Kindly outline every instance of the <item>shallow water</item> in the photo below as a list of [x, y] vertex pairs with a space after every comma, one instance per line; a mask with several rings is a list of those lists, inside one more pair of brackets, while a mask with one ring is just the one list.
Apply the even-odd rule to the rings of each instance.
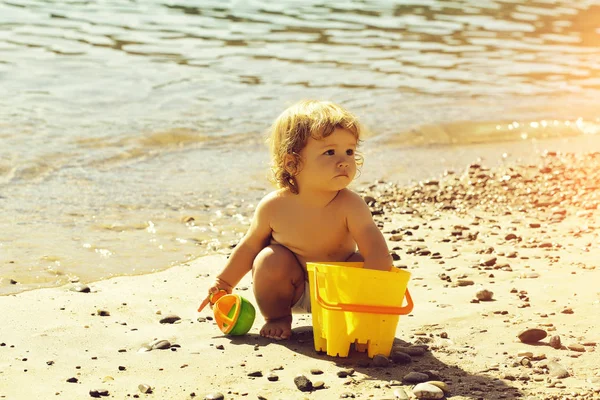
[[[76, 278], [87, 281], [120, 274], [145, 273], [231, 245], [243, 233], [253, 205], [269, 187], [266, 177], [268, 158], [261, 136], [272, 120], [289, 104], [303, 98], [333, 99], [354, 111], [373, 132], [363, 147], [367, 160], [361, 181], [382, 177], [401, 179], [438, 174], [446, 165], [469, 161], [475, 152], [470, 143], [488, 143], [484, 152], [510, 147], [526, 156], [541, 147], [539, 138], [585, 135], [588, 142], [597, 136], [600, 113], [600, 1], [362, 1], [204, 2], [200, 8], [184, 1], [68, 1], [58, 4], [42, 1], [0, 0], [0, 295], [34, 287], [60, 284]], [[494, 144], [506, 139], [521, 141], [522, 145]], [[433, 149], [406, 147], [436, 144]]]

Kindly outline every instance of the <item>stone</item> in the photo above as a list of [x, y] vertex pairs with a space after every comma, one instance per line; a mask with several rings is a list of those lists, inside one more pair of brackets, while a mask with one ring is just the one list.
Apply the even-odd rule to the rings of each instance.
[[274, 374], [275, 373], [270, 373], [267, 377], [268, 381], [274, 382], [279, 380], [279, 379], [278, 375]]
[[586, 352], [585, 348], [583, 345], [576, 343], [571, 344], [567, 345], [567, 348], [570, 350], [578, 352]]
[[557, 362], [552, 361], [547, 364], [549, 372], [549, 375], [555, 378], [561, 379], [569, 377], [570, 375], [566, 368]]
[[181, 320], [181, 318], [179, 316], [175, 315], [169, 315], [165, 317], [159, 320], [161, 321], [158, 321], [162, 324], [172, 324], [176, 322]]
[[493, 292], [487, 289], [481, 289], [477, 291], [475, 295], [478, 301], [491, 301], [493, 298]]
[[152, 393], [152, 389], [150, 385], [145, 384], [142, 384], [138, 385], [138, 388], [141, 393], [148, 393], [148, 394]]
[[319, 375], [323, 374], [323, 371], [319, 369], [315, 368], [314, 368], [310, 370], [310, 373], [313, 375]]
[[551, 337], [549, 341], [550, 346], [554, 348], [555, 349], [560, 349], [562, 346], [561, 339], [559, 335], [555, 335]]
[[89, 395], [92, 397], [96, 398], [109, 396], [109, 391], [106, 389], [94, 389], [89, 391]]
[[214, 392], [207, 394], [204, 398], [204, 400], [224, 400], [225, 398], [223, 394], [219, 392]]
[[406, 364], [411, 363], [412, 359], [410, 355], [406, 353], [398, 351], [393, 351], [390, 356], [393, 362], [397, 364]]
[[351, 368], [346, 368], [348, 369], [343, 369], [337, 372], [337, 376], [341, 378], [345, 378], [354, 374], [355, 370]]
[[439, 388], [446, 394], [450, 393], [449, 392], [449, 388], [447, 384], [444, 382], [435, 380], [433, 381], [428, 381], [427, 383], [438, 387]]
[[300, 391], [304, 392], [308, 392], [312, 391], [313, 387], [312, 383], [306, 376], [302, 375], [299, 375], [294, 378], [294, 382], [296, 386]]
[[313, 383], [313, 390], [318, 390], [323, 389], [325, 388], [325, 384], [324, 381], [318, 381]]
[[471, 286], [475, 284], [476, 283], [472, 280], [464, 279], [458, 279], [457, 281], [457, 285], [460, 287]]
[[249, 377], [262, 377], [263, 375], [261, 371], [259, 370], [255, 371], [252, 371], [246, 375]]
[[373, 357], [373, 365], [376, 367], [386, 367], [390, 366], [390, 360], [385, 356], [381, 354], [378, 354]]
[[429, 380], [429, 376], [427, 374], [413, 371], [405, 375], [402, 380], [406, 383], [418, 383], [425, 382]]
[[402, 388], [396, 388], [393, 393], [396, 399], [399, 400], [409, 400], [409, 398], [404, 389]]
[[149, 344], [149, 345], [153, 350], [158, 349], [168, 349], [171, 347], [171, 343], [167, 340], [156, 340], [150, 343]]
[[422, 399], [441, 399], [445, 396], [443, 390], [436, 386], [428, 383], [418, 383], [413, 389], [413, 393], [417, 398]]
[[532, 328], [530, 329], [526, 329], [520, 332], [517, 336], [521, 342], [530, 344], [531, 343], [535, 343], [543, 339], [547, 336], [547, 332], [545, 330], [537, 328]]
[[84, 284], [80, 283], [76, 283], [72, 285], [69, 290], [74, 292], [83, 293], [90, 293], [91, 291], [90, 287]]

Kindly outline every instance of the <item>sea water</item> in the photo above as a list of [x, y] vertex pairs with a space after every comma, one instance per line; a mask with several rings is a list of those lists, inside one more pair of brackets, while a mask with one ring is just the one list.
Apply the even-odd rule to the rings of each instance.
[[337, 1], [204, 1], [200, 3], [183, 0], [85, 1], [0, 0], [0, 295], [79, 280], [91, 281], [116, 275], [149, 273], [208, 253], [227, 252], [243, 234], [257, 202], [271, 187], [267, 179], [269, 159], [263, 136], [271, 121], [288, 105], [305, 98], [329, 99], [355, 112], [371, 132], [364, 142], [365, 165], [356, 185], [378, 178], [407, 181], [433, 176], [449, 165], [458, 167], [482, 152], [505, 152], [526, 157], [544, 148], [543, 138], [587, 137], [579, 149], [587, 149], [598, 137], [600, 90], [600, 1], [587, 0]]

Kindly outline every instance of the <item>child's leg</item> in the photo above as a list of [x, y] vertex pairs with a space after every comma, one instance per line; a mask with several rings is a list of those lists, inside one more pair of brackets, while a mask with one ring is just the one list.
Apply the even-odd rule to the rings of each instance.
[[260, 331], [261, 336], [278, 339], [288, 339], [291, 335], [291, 324], [292, 320], [291, 311], [292, 306], [300, 299], [304, 292], [305, 272], [295, 256], [289, 249], [280, 245], [270, 245], [263, 249], [254, 260], [253, 269], [253, 288], [259, 309], [267, 322]]

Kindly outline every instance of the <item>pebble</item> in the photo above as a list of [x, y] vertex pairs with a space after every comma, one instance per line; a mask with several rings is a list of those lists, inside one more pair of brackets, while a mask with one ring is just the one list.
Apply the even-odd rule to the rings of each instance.
[[313, 375], [319, 375], [323, 374], [323, 371], [319, 369], [315, 368], [314, 368], [310, 370], [310, 373]]
[[337, 376], [341, 378], [345, 378], [354, 374], [355, 370], [351, 368], [346, 368], [348, 369], [343, 369], [337, 372]]
[[340, 398], [355, 398], [355, 394], [350, 392], [345, 392], [340, 395]]
[[400, 388], [396, 389], [395, 389], [393, 393], [397, 400], [409, 400], [409, 398], [404, 389]]
[[152, 389], [150, 385], [144, 384], [140, 384], [139, 383], [138, 388], [141, 393], [152, 393]]
[[457, 285], [460, 287], [471, 286], [475, 284], [476, 283], [472, 280], [464, 279], [458, 279], [457, 281]]
[[312, 382], [305, 376], [303, 375], [299, 375], [294, 378], [294, 382], [296, 386], [300, 391], [304, 392], [308, 392], [312, 390], [313, 388]]
[[443, 390], [436, 386], [429, 383], [418, 383], [413, 389], [413, 393], [417, 398], [422, 399], [441, 399], [445, 396]]
[[149, 345], [152, 350], [159, 349], [167, 349], [171, 347], [171, 343], [167, 340], [156, 340], [154, 341], [149, 343]]
[[426, 348], [422, 346], [412, 346], [408, 347], [400, 346], [396, 346], [392, 349], [395, 351], [399, 351], [400, 352], [405, 353], [411, 356], [423, 356], [426, 352]]
[[71, 286], [69, 290], [74, 292], [83, 293], [90, 293], [91, 291], [90, 287], [84, 284], [80, 283], [76, 283]]
[[267, 377], [268, 381], [274, 382], [279, 380], [279, 376], [273, 373], [270, 373]]
[[325, 384], [324, 381], [318, 381], [313, 383], [313, 390], [318, 390], [323, 389], [325, 388]]
[[391, 358], [394, 363], [399, 364], [406, 364], [411, 363], [412, 359], [410, 355], [406, 353], [398, 351], [393, 351], [391, 354]]
[[536, 272], [524, 272], [519, 276], [524, 279], [532, 279], [539, 278], [540, 276], [540, 274]]
[[487, 289], [481, 289], [477, 291], [475, 295], [478, 301], [491, 301], [493, 298], [493, 292]]
[[425, 382], [429, 380], [429, 376], [427, 374], [418, 372], [411, 372], [409, 373], [402, 378], [403, 382], [408, 383], [418, 383]]
[[109, 391], [106, 389], [94, 389], [89, 391], [89, 395], [92, 397], [97, 398], [102, 397], [109, 396]]
[[176, 322], [181, 320], [181, 318], [179, 316], [175, 315], [169, 315], [165, 317], [159, 320], [161, 321], [158, 321], [162, 324], [172, 324]]
[[566, 347], [569, 349], [573, 351], [580, 352], [586, 352], [586, 350], [584, 346], [580, 344], [574, 343], [575, 344], [570, 344]]
[[385, 356], [381, 354], [378, 354], [373, 357], [373, 365], [376, 367], [386, 367], [390, 366], [390, 360]]
[[552, 361], [547, 364], [550, 376], [560, 379], [566, 378], [570, 376], [570, 375], [566, 368], [557, 362]]
[[517, 336], [521, 342], [531, 344], [529, 343], [534, 343], [539, 341], [543, 339], [547, 336], [547, 332], [545, 330], [537, 328], [530, 329], [526, 329], [520, 332]]
[[223, 394], [219, 392], [214, 392], [207, 394], [204, 398], [204, 400], [224, 400], [224, 398], [225, 398]]
[[257, 370], [258, 371], [253, 371], [247, 374], [248, 377], [262, 377], [263, 375], [261, 371]]
[[564, 308], [561, 312], [561, 313], [566, 314], [573, 314], [574, 312], [571, 307], [568, 307]]
[[110, 316], [110, 312], [107, 310], [97, 310], [97, 315], [99, 316], [104, 316], [102, 317], [109, 316]]

